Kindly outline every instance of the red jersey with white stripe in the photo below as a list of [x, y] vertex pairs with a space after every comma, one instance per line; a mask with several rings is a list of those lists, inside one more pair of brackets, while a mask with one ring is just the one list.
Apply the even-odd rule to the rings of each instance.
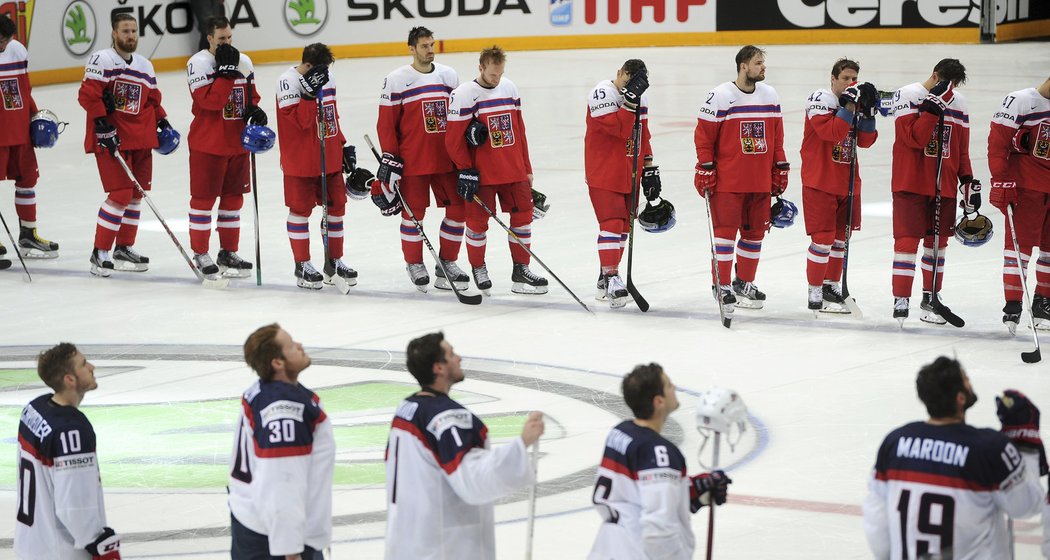
[[[829, 89], [818, 89], [808, 99], [801, 152], [802, 163], [801, 172], [803, 186], [842, 196], [848, 195], [850, 164], [853, 151], [850, 130], [854, 114], [839, 105], [838, 98]], [[876, 140], [875, 119], [859, 118], [857, 128], [857, 148], [869, 148]], [[854, 192], [859, 196], [861, 189], [859, 162], [856, 168]]]
[[[320, 177], [320, 141], [318, 135], [318, 103], [316, 99], [307, 99], [302, 96], [303, 90], [299, 80], [300, 75], [295, 67], [291, 67], [280, 76], [277, 83], [277, 134], [279, 142], [281, 167], [285, 175], [303, 177]], [[326, 166], [325, 175], [342, 171], [342, 145], [347, 143], [339, 125], [339, 115], [336, 99], [336, 80], [329, 66], [330, 79], [323, 88], [322, 102], [325, 127]]]
[[447, 173], [454, 169], [445, 146], [445, 136], [450, 93], [459, 85], [459, 77], [452, 68], [433, 62], [433, 69], [427, 73], [419, 72], [410, 65], [403, 66], [390, 73], [385, 79], [380, 97], [377, 130], [382, 151], [402, 157], [406, 161], [403, 176], [414, 176]]
[[[158, 146], [156, 122], [167, 116], [161, 104], [162, 96], [158, 88], [153, 65], [147, 58], [132, 53], [130, 61], [123, 60], [114, 49], [108, 48], [94, 53], [89, 57], [85, 69], [85, 75], [79, 90], [79, 103], [87, 112], [85, 139], [85, 153], [94, 153], [98, 148], [94, 134], [94, 122], [96, 118], [107, 117], [116, 128], [121, 141], [120, 150], [152, 149]], [[108, 114], [102, 97], [105, 90], [112, 95], [115, 106], [113, 112]]]
[[[633, 161], [633, 130], [636, 114], [623, 107], [624, 97], [611, 80], [605, 80], [594, 87], [588, 97], [588, 111], [586, 119], [585, 150], [585, 173], [587, 185], [591, 188], [598, 188], [626, 194], [631, 192], [631, 177]], [[645, 157], [652, 157], [651, 137], [648, 124], [648, 110], [649, 106], [647, 94], [642, 94], [637, 112], [642, 127], [641, 138], [641, 156], [638, 162], [638, 173], [639, 181]]]
[[[495, 88], [486, 88], [473, 81], [460, 85], [451, 93], [448, 117], [448, 129], [445, 135], [446, 149], [457, 169], [476, 168], [480, 172], [480, 185], [494, 185], [527, 181], [527, 176], [532, 174], [524, 123], [521, 114], [521, 104], [517, 88], [509, 79], [503, 78]], [[488, 135], [486, 142], [476, 148], [468, 146], [464, 135], [467, 127], [474, 118], [487, 127]]]
[[[938, 143], [936, 137], [938, 117], [931, 113], [919, 111], [919, 107], [929, 92], [920, 82], [901, 87], [894, 95], [895, 139], [893, 147], [893, 156], [891, 185], [893, 192], [905, 191], [931, 197], [935, 195], [934, 187], [936, 172]], [[969, 154], [969, 118], [965, 98], [956, 88], [953, 99], [944, 112], [943, 144], [941, 179], [942, 196], [955, 199], [960, 177], [973, 175]]]
[[694, 139], [698, 163], [716, 162], [718, 181], [716, 192], [770, 192], [772, 185], [772, 170], [776, 162], [785, 162], [783, 121], [778, 95], [773, 88], [760, 82], [755, 84], [755, 90], [751, 93], [742, 92], [734, 82], [726, 82], [710, 91], [700, 108]]
[[[1050, 99], [1045, 98], [1034, 87], [1009, 93], [993, 117], [988, 138], [988, 151], [989, 167], [994, 181], [1013, 181], [1023, 188], [1050, 193]], [[1018, 152], [1012, 149], [1012, 139], [1019, 128], [1029, 131], [1029, 147], [1027, 152]]]
[[32, 115], [38, 110], [31, 94], [31, 88], [27, 69], [28, 65], [28, 54], [26, 48], [15, 39], [11, 39], [0, 56], [0, 92], [2, 104], [0, 108], [0, 146], [14, 146], [31, 144], [29, 127]]
[[519, 436], [502, 445], [492, 447], [484, 422], [445, 394], [420, 393], [404, 399], [395, 413], [386, 449], [387, 522], [385, 560], [443, 560], [452, 559], [495, 560], [494, 521], [494, 502], [501, 498], [534, 482], [523, 441]]
[[1039, 482], [1038, 458], [1035, 453], [1022, 453], [1001, 433], [964, 424], [934, 425], [923, 422], [915, 422], [896, 429], [885, 438], [879, 450], [863, 511], [867, 541], [877, 559], [918, 558], [947, 553], [957, 560], [973, 560], [1009, 557], [1010, 543], [1004, 514], [1014, 518], [1028, 517], [1039, 511], [1045, 494]]
[[242, 73], [235, 78], [215, 76], [216, 63], [214, 54], [205, 49], [192, 56], [187, 65], [188, 84], [192, 99], [192, 113], [194, 117], [191, 123], [187, 142], [191, 150], [215, 155], [230, 156], [246, 153], [241, 143], [241, 136], [246, 125], [244, 118], [246, 106], [259, 104], [260, 98], [256, 88], [253, 64], [247, 55], [240, 53], [239, 69]]
[[280, 556], [303, 552], [304, 545], [323, 551], [331, 542], [332, 485], [335, 453], [335, 442], [331, 423], [321, 406], [318, 396], [305, 387], [279, 381], [257, 381], [243, 394], [241, 414], [237, 424], [228, 485], [230, 511], [248, 529], [267, 536], [271, 555]]

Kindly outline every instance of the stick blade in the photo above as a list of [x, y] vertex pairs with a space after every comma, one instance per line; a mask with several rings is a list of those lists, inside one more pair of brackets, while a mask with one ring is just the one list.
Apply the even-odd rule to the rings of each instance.
[[627, 283], [627, 287], [630, 294], [640, 311], [645, 312], [649, 310], [650, 306], [647, 301], [638, 291], [629, 275], [628, 274]]
[[961, 328], [965, 325], [965, 321], [953, 312], [937, 299], [934, 299], [932, 306], [935, 312], [943, 318], [954, 327]]
[[1022, 361], [1025, 363], [1037, 363], [1041, 361], [1041, 350], [1037, 347], [1034, 351], [1030, 352], [1023, 352], [1021, 355]]
[[483, 299], [481, 294], [466, 294], [456, 290], [455, 293], [457, 298], [461, 303], [469, 305], [480, 305]]

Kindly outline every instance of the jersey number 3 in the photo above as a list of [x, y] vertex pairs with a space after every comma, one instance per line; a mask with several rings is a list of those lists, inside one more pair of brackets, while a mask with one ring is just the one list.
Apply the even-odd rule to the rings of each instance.
[[[918, 534], [912, 537], [916, 543], [916, 549], [915, 554], [919, 557], [925, 557], [932, 552], [949, 551], [953, 548], [953, 535], [955, 502], [953, 497], [946, 495], [926, 492], [919, 495], [918, 504], [918, 517], [915, 529]], [[909, 510], [911, 503], [911, 490], [902, 490], [897, 508], [900, 522], [902, 547], [906, 558], [909, 544], [908, 528]], [[923, 539], [922, 535], [936, 536], [939, 540], [939, 547], [931, 551], [931, 540]]]

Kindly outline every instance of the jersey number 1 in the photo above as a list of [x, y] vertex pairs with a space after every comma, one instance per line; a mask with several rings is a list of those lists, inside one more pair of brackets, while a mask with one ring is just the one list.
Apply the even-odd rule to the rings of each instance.
[[[916, 531], [923, 535], [930, 535], [939, 537], [939, 549], [932, 552], [950, 551], [953, 546], [954, 515], [955, 503], [951, 496], [933, 493], [921, 493], [919, 499], [919, 507]], [[908, 520], [911, 494], [911, 490], [902, 490], [897, 508], [899, 515], [903, 556], [907, 558], [909, 540], [908, 531]], [[916, 556], [925, 557], [930, 554], [930, 541], [921, 539], [916, 534]], [[940, 514], [936, 522], [934, 520], [933, 509], [934, 505], [939, 506]]]

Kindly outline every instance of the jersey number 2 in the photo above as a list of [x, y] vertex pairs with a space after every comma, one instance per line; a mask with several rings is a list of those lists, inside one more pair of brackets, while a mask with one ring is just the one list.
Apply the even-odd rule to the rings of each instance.
[[[917, 532], [923, 535], [930, 535], [939, 537], [939, 551], [950, 551], [953, 546], [954, 515], [955, 501], [951, 496], [933, 493], [921, 493], [919, 499], [917, 524], [916, 528]], [[904, 556], [907, 557], [907, 550], [909, 541], [908, 530], [908, 520], [911, 494], [911, 490], [902, 490], [897, 509], [900, 517], [901, 539]], [[923, 540], [916, 534], [916, 556], [925, 557], [931, 552], [929, 540]], [[939, 506], [940, 514], [935, 522], [933, 511], [934, 506]]]

